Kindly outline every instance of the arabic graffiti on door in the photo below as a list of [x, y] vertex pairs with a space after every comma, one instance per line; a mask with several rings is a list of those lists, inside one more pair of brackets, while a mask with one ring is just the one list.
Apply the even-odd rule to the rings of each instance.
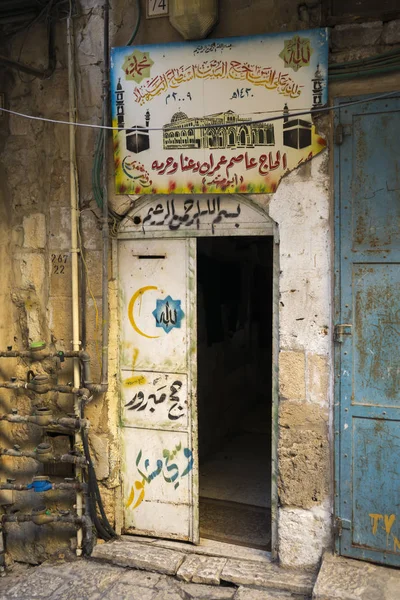
[[[137, 479], [132, 486], [128, 499], [126, 503], [126, 508], [132, 506], [132, 510], [136, 509], [143, 501], [145, 497], [146, 486], [150, 485], [152, 481], [158, 477], [162, 477], [166, 484], [172, 484], [175, 490], [179, 487], [180, 481], [190, 473], [193, 468], [194, 461], [192, 451], [178, 443], [173, 450], [163, 449], [162, 454], [162, 458], [156, 459], [156, 464], [151, 466], [149, 458], [143, 458], [143, 453], [140, 449], [135, 461], [138, 473], [142, 477]], [[181, 472], [177, 462], [182, 462], [183, 457], [183, 468]]]
[[[172, 231], [178, 230], [181, 226], [188, 227], [194, 226], [199, 229], [201, 221], [205, 221], [210, 224], [213, 234], [215, 231], [215, 226], [226, 219], [237, 219], [240, 215], [242, 209], [239, 202], [232, 213], [223, 206], [223, 201], [218, 197], [205, 200], [186, 199], [183, 203], [183, 207], [179, 202], [179, 209], [174, 199], [163, 201], [157, 204], [155, 207], [151, 206], [148, 210], [147, 215], [143, 218], [142, 225], [143, 233], [148, 226], [167, 226]], [[212, 220], [208, 219], [213, 216]]]
[[184, 403], [179, 396], [179, 394], [182, 388], [182, 381], [176, 380], [168, 387], [167, 385], [163, 385], [156, 389], [156, 394], [154, 392], [147, 394], [141, 390], [136, 393], [130, 401], [125, 404], [125, 408], [130, 411], [144, 411], [147, 409], [153, 414], [156, 410], [158, 405], [163, 404], [166, 400], [169, 406], [168, 413], [168, 420], [175, 421], [185, 416]]

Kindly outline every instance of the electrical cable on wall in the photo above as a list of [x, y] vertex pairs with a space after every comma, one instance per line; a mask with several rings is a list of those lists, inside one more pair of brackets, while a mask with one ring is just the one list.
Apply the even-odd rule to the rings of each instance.
[[[378, 95], [355, 101], [351, 101], [335, 105], [302, 111], [290, 113], [290, 117], [296, 117], [300, 116], [325, 113], [353, 106], [391, 97], [398, 95], [400, 96], [400, 91], [395, 91], [382, 93]], [[198, 129], [231, 127], [237, 125], [246, 125], [262, 123], [266, 123], [283, 119], [288, 115], [281, 113], [279, 115], [251, 121], [242, 121], [239, 123], [235, 123], [212, 125], [199, 125]], [[69, 121], [52, 119], [25, 114], [0, 107], [0, 111], [4, 112], [25, 118], [58, 124], [71, 125]], [[129, 127], [125, 128], [76, 122], [73, 126], [88, 127], [88, 128], [117, 131], [127, 131]], [[163, 131], [163, 127], [149, 127], [148, 131]]]

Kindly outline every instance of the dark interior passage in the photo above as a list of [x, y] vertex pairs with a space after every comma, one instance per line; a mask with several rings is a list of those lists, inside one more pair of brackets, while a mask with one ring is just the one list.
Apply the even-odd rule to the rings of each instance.
[[198, 396], [200, 483], [200, 536], [231, 543], [266, 549], [270, 547], [270, 517], [272, 370], [272, 285], [273, 241], [271, 237], [211, 237], [198, 239]]

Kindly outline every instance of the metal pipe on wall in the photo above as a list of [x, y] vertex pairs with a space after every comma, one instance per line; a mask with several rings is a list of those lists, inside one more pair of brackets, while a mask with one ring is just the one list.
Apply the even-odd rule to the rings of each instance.
[[75, 429], [78, 433], [83, 428], [88, 428], [90, 422], [86, 419], [81, 419], [74, 417], [64, 417], [54, 418], [50, 415], [39, 414], [27, 416], [15, 414], [11, 413], [12, 414], [5, 414], [0, 417], [0, 421], [5, 421], [15, 423], [31, 423], [43, 427], [58, 426]]
[[[109, 243], [108, 206], [108, 171], [107, 167], [108, 157], [108, 131], [105, 129], [103, 140], [103, 195], [102, 218], [102, 240], [103, 244], [102, 255], [102, 354], [101, 385], [108, 386], [108, 345], [109, 335], [108, 331], [109, 325], [108, 294], [108, 265]], [[109, 5], [108, 0], [106, 0], [103, 7], [104, 29], [104, 49], [103, 98], [103, 122], [105, 126], [109, 125], [109, 101], [110, 97], [109, 92]]]
[[84, 529], [85, 533], [85, 550], [87, 555], [90, 554], [93, 546], [93, 540], [92, 521], [88, 513], [82, 516], [71, 514], [67, 511], [66, 513], [52, 513], [43, 506], [32, 510], [32, 512], [27, 514], [17, 512], [12, 514], [4, 514], [0, 516], [0, 520], [2, 532], [4, 536], [4, 527], [6, 523], [17, 523], [32, 522], [39, 526], [51, 523], [66, 523], [73, 524], [78, 527], [78, 531]]
[[[87, 459], [83, 456], [77, 456], [72, 454], [56, 455], [52, 455], [51, 452], [46, 454], [34, 451], [22, 451], [11, 449], [0, 449], [0, 456], [27, 457], [42, 463], [56, 463], [60, 462], [79, 465], [84, 468], [87, 466]], [[82, 489], [82, 483], [81, 483], [73, 489]], [[3, 488], [1, 483], [0, 485], [0, 489], [13, 489], [11, 488]]]
[[[78, 256], [78, 228], [79, 218], [78, 195], [78, 179], [76, 158], [75, 127], [71, 125], [69, 129], [69, 152], [70, 174], [70, 201], [71, 223], [71, 273], [72, 295], [72, 341], [73, 351], [80, 351], [79, 319], [79, 279]], [[77, 117], [75, 75], [75, 45], [73, 25], [73, 21], [70, 14], [67, 21], [68, 67], [69, 115], [69, 122], [72, 124], [76, 123]], [[75, 358], [73, 362], [73, 381], [76, 388], [80, 388], [80, 368], [79, 359]], [[83, 514], [83, 494], [77, 490], [76, 499], [76, 510], [79, 519]], [[77, 532], [77, 547], [76, 552], [77, 556], [82, 556], [83, 529], [79, 528]], [[77, 418], [81, 416], [80, 399], [75, 395], [74, 402], [74, 411]], [[80, 450], [82, 446], [82, 439], [80, 431], [75, 431], [75, 446]], [[76, 478], [82, 482], [82, 471], [80, 467], [76, 467]]]
[[37, 383], [33, 380], [29, 382], [18, 380], [20, 381], [0, 382], [0, 388], [7, 389], [27, 389], [33, 391], [38, 394], [45, 394], [49, 392], [54, 392], [72, 394], [82, 398], [83, 401], [88, 401], [91, 392], [86, 388], [78, 388], [68, 385], [52, 385], [48, 383]]
[[56, 484], [49, 481], [49, 487], [44, 490], [40, 489], [35, 491], [34, 485], [30, 484], [1, 483], [0, 484], [0, 490], [15, 491], [22, 492], [24, 491], [36, 493], [44, 493], [48, 491], [66, 491], [75, 490], [79, 489], [87, 493], [86, 484], [75, 483], [71, 482], [65, 482]]

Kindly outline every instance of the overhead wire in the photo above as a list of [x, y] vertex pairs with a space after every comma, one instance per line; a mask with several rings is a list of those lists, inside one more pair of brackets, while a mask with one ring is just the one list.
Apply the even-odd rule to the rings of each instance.
[[[323, 106], [319, 108], [287, 113], [282, 112], [277, 116], [248, 121], [232, 122], [225, 124], [198, 125], [197, 128], [202, 129], [230, 127], [237, 125], [248, 125], [272, 122], [283, 119], [288, 116], [295, 117], [315, 114], [318, 115], [322, 113], [333, 111], [390, 97], [400, 94], [400, 91], [396, 91], [388, 92], [354, 101], [345, 102], [338, 105]], [[0, 111], [29, 119], [67, 125], [71, 125], [68, 121], [45, 118], [18, 112], [0, 107]], [[73, 126], [115, 131], [127, 131], [133, 127], [117, 127], [76, 122]], [[163, 127], [149, 127], [147, 131], [163, 131]], [[189, 129], [191, 126], [184, 127], [181, 129]]]

